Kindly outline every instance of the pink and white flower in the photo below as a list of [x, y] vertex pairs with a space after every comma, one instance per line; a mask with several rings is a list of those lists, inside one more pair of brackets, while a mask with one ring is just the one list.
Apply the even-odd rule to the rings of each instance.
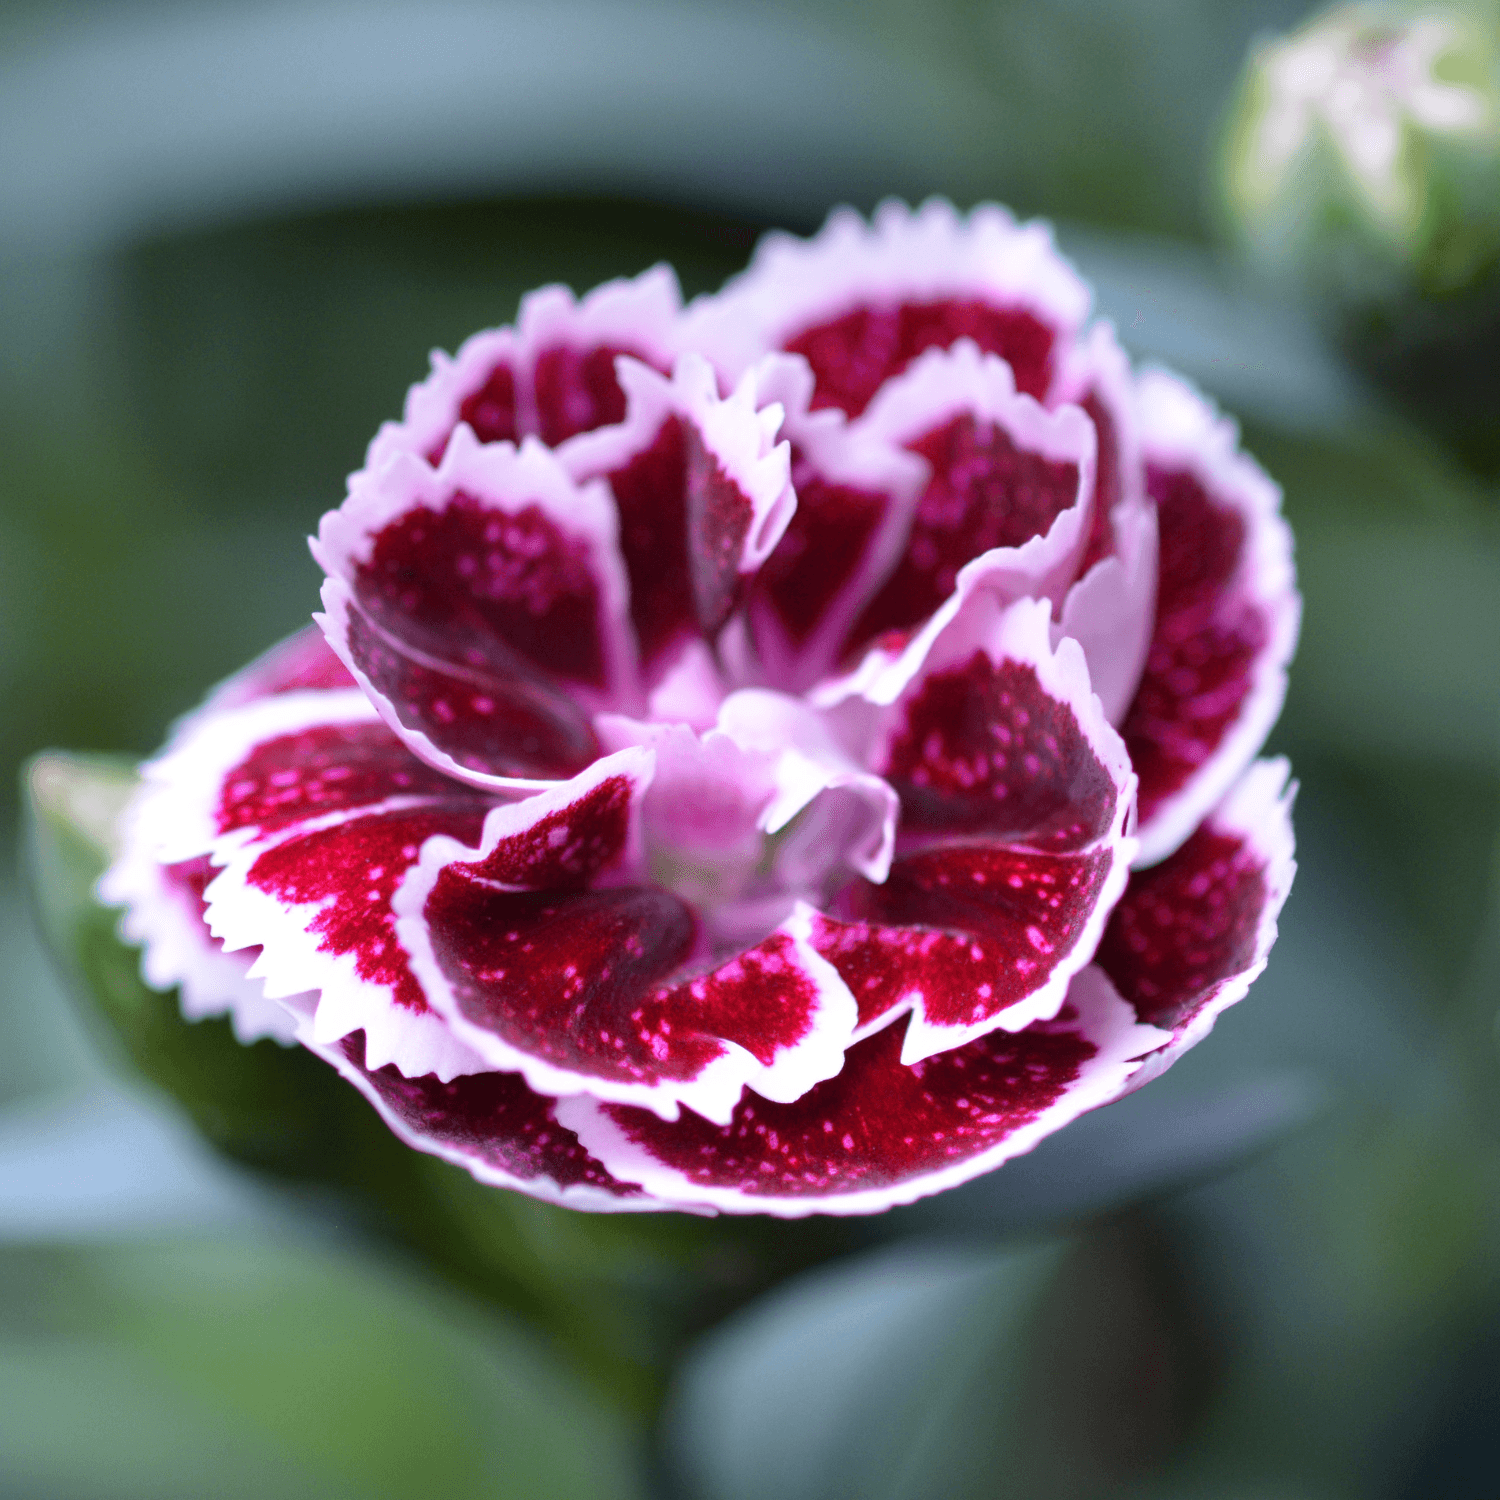
[[1204, 399], [1166, 373], [1135, 374], [1043, 226], [938, 203], [882, 206], [871, 225], [841, 210], [811, 242], [774, 235], [724, 291], [685, 308], [662, 268], [575, 299], [553, 287], [526, 298], [516, 328], [479, 334], [417, 386], [311, 544], [327, 576], [318, 624], [221, 686], [147, 768], [120, 859], [101, 882], [154, 985], [180, 985], [187, 1016], [229, 1013], [241, 1037], [295, 1038], [361, 1088], [401, 1138], [493, 1182], [573, 1207], [777, 1213], [872, 1212], [968, 1181], [1153, 1076], [1203, 1036], [1264, 966], [1293, 870], [1286, 764], [1253, 760], [1279, 710], [1300, 610], [1277, 492]]

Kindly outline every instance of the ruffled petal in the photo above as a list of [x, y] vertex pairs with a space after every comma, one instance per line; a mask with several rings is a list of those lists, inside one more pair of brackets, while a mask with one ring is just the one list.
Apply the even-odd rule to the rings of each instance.
[[996, 1027], [1014, 1031], [1057, 1013], [1073, 976], [1090, 960], [1110, 911], [1124, 887], [1136, 843], [1128, 831], [1133, 817], [1135, 781], [1123, 744], [1103, 716], [1077, 642], [1065, 640], [1052, 649], [1046, 601], [1023, 600], [1007, 608], [976, 592], [908, 674], [890, 709], [870, 719], [869, 763], [901, 796], [902, 820], [895, 861], [885, 883], [860, 882], [844, 892], [836, 920], [820, 925], [816, 945], [841, 973], [858, 1000], [862, 1035], [913, 1009], [903, 1060], [910, 1062], [964, 1044]]
[[325, 571], [323, 627], [331, 644], [391, 727], [422, 760], [471, 785], [508, 793], [535, 788], [577, 773], [598, 753], [589, 720], [591, 710], [632, 707], [641, 701], [627, 622], [628, 586], [618, 550], [615, 512], [603, 484], [577, 485], [540, 444], [480, 446], [466, 428], [457, 430], [438, 469], [403, 455], [375, 474], [356, 475], [344, 506], [325, 516], [312, 550]]
[[315, 996], [314, 1027], [320, 1040], [333, 1040], [355, 1029], [366, 1030], [376, 1067], [392, 1060], [409, 1075], [435, 1071], [446, 1077], [481, 1066], [428, 1009], [396, 938], [389, 898], [426, 837], [437, 832], [475, 836], [490, 802], [418, 761], [379, 719], [362, 692], [288, 692], [230, 710], [201, 712], [183, 726], [166, 755], [144, 768], [143, 790], [132, 815], [132, 843], [145, 855], [169, 866], [206, 858], [218, 871], [204, 892], [208, 930], [233, 960], [245, 949], [246, 975], [269, 1000], [290, 1002], [310, 991]]
[[953, 1187], [1020, 1155], [1081, 1114], [1118, 1096], [1139, 1066], [1138, 1057], [1163, 1041], [1163, 1033], [1138, 1023], [1128, 1007], [1088, 970], [1074, 982], [1067, 1007], [1054, 1019], [1015, 1034], [997, 1032], [909, 1067], [902, 1062], [900, 1027], [890, 1027], [851, 1048], [842, 1071], [793, 1103], [772, 1103], [747, 1095], [722, 1126], [687, 1114], [671, 1124], [645, 1112], [581, 1097], [560, 1101], [557, 1116], [617, 1180], [639, 1183], [656, 1198], [741, 1213], [768, 1213], [785, 1217], [876, 1212]]
[[800, 905], [765, 939], [711, 970], [686, 978], [701, 951], [699, 915], [672, 890], [640, 881], [638, 846], [639, 806], [648, 783], [652, 751], [634, 748], [618, 752], [576, 782], [490, 813], [477, 847], [435, 838], [396, 897], [397, 929], [429, 1002], [490, 1067], [521, 1071], [534, 1089], [556, 1095], [581, 1092], [642, 1105], [673, 1119], [682, 1103], [711, 1118], [725, 1119], [746, 1083], [768, 1097], [794, 1098], [837, 1070], [854, 1028], [855, 1006], [840, 978], [809, 944], [813, 913]]
[[680, 292], [672, 269], [661, 264], [631, 280], [609, 281], [578, 302], [567, 288], [555, 285], [532, 293], [522, 300], [517, 327], [489, 330], [469, 338], [454, 357], [434, 352], [430, 377], [409, 391], [402, 423], [384, 423], [368, 451], [365, 468], [376, 473], [398, 454], [416, 455], [438, 465], [457, 425], [467, 424], [481, 442], [519, 441], [531, 435], [554, 447], [574, 435], [622, 420], [626, 403], [614, 366], [619, 355], [629, 355], [662, 370], [668, 369], [679, 338]]
[[890, 633], [910, 631], [952, 595], [962, 571], [982, 571], [1010, 597], [1041, 596], [1059, 603], [1078, 568], [1089, 534], [1096, 446], [1093, 423], [1074, 406], [1049, 412], [1030, 397], [1016, 392], [1009, 366], [965, 340], [950, 350], [933, 350], [920, 357], [906, 373], [885, 386], [854, 431], [907, 449], [924, 459], [930, 475], [893, 568], [850, 631], [850, 646]]
[[1148, 1082], [1209, 1033], [1219, 1013], [1242, 998], [1263, 970], [1277, 934], [1277, 919], [1296, 872], [1290, 811], [1295, 791], [1285, 759], [1258, 761], [1188, 840], [1161, 863], [1133, 875], [1100, 943], [1096, 962], [1141, 1020], [1171, 1032], [1171, 1042], [1150, 1054], [1132, 1087]]
[[356, 1033], [332, 1045], [320, 1045], [305, 1034], [301, 1040], [367, 1097], [390, 1128], [406, 1144], [462, 1167], [486, 1185], [509, 1188], [566, 1207], [598, 1212], [638, 1212], [683, 1207], [654, 1200], [637, 1186], [618, 1182], [555, 1117], [558, 1100], [532, 1092], [518, 1074], [490, 1072], [461, 1076], [445, 1081], [431, 1075], [409, 1078], [392, 1066], [369, 1067], [361, 1037]]
[[849, 208], [834, 210], [821, 232], [809, 241], [776, 232], [763, 237], [747, 271], [729, 282], [719, 295], [694, 302], [683, 322], [685, 346], [704, 351], [728, 378], [735, 379], [767, 351], [783, 350], [807, 357], [818, 380], [814, 403], [859, 415], [882, 385], [928, 348], [945, 348], [965, 337], [1011, 364], [1018, 389], [1045, 400], [1059, 374], [1060, 352], [1071, 340], [1088, 312], [1089, 290], [1054, 248], [1049, 227], [1037, 222], [1021, 225], [996, 205], [984, 205], [961, 217], [948, 202], [932, 198], [916, 211], [889, 199], [880, 205], [870, 225]]
[[622, 360], [619, 373], [629, 401], [624, 424], [580, 437], [561, 455], [577, 479], [607, 478], [618, 508], [620, 545], [630, 580], [630, 610], [648, 683], [655, 687], [692, 641], [716, 635], [740, 601], [745, 583], [775, 548], [795, 508], [788, 447], [775, 441], [783, 410], [760, 400], [756, 373], [750, 372], [727, 398], [720, 398], [712, 369], [697, 355], [683, 355], [669, 381], [637, 362]]
[[282, 1005], [266, 997], [261, 983], [248, 977], [255, 953], [226, 953], [207, 927], [203, 892], [216, 873], [207, 856], [167, 865], [157, 860], [148, 847], [149, 831], [141, 828], [139, 818], [127, 821], [122, 852], [100, 881], [100, 897], [106, 904], [126, 907], [119, 929], [123, 939], [142, 948], [141, 975], [156, 990], [178, 989], [182, 1014], [189, 1022], [226, 1015], [239, 1042], [248, 1043], [267, 1037], [287, 1046], [295, 1040], [297, 1018]]
[[760, 679], [790, 693], [806, 690], [834, 665], [857, 612], [896, 564], [916, 501], [929, 476], [924, 460], [869, 430], [855, 431], [837, 409], [809, 410], [814, 387], [811, 368], [798, 356], [770, 356], [757, 368], [761, 400], [778, 402], [786, 412], [781, 434], [791, 443], [792, 479], [797, 498], [796, 510], [779, 543], [758, 573], [746, 603]]
[[1139, 383], [1139, 405], [1149, 487], [1159, 515], [1160, 553], [1156, 621], [1143, 679], [1121, 728], [1140, 780], [1140, 864], [1152, 864], [1178, 847], [1245, 770], [1280, 712], [1300, 618], [1289, 529], [1279, 514], [1280, 492], [1254, 462], [1237, 450], [1237, 429], [1180, 380], [1161, 372], [1149, 372]]

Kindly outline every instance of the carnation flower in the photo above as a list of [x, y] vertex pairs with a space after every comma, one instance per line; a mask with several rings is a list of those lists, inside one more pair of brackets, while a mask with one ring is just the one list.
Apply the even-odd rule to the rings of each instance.
[[812, 241], [769, 236], [742, 277], [685, 309], [665, 267], [575, 299], [560, 287], [531, 294], [512, 328], [478, 334], [413, 390], [311, 545], [327, 576], [318, 625], [253, 663], [183, 721], [146, 776], [104, 890], [156, 987], [180, 986], [187, 1017], [228, 1013], [243, 1041], [267, 1035], [312, 1049], [365, 1094], [400, 1137], [493, 1183], [576, 1208], [855, 1214], [910, 1201], [977, 1176], [1158, 1073], [1203, 1036], [1263, 968], [1293, 871], [1286, 764], [1253, 760], [1280, 708], [1299, 609], [1277, 489], [1238, 448], [1235, 428], [1170, 374], [1135, 374], [1043, 226], [936, 203], [835, 215]]

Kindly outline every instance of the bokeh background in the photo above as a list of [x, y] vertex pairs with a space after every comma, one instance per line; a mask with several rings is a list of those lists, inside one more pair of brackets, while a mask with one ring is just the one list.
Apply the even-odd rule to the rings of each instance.
[[[1294, 759], [1301, 871], [1265, 978], [1173, 1074], [969, 1189], [837, 1234], [623, 1244], [516, 1206], [477, 1209], [440, 1173], [393, 1209], [352, 1177], [247, 1148], [201, 1093], [183, 1104], [145, 1079], [183, 1041], [131, 991], [101, 1027], [44, 955], [19, 873], [0, 876], [0, 1495], [23, 1497], [453, 1496], [825, 1500], [1122, 1496], [1153, 1500], [1316, 1500], [1500, 1495], [1500, 1074], [1494, 1032], [1500, 996], [1500, 424], [1494, 416], [1500, 337], [1489, 242], [1434, 279], [1390, 226], [1370, 230], [1329, 170], [1308, 169], [1285, 190], [1302, 240], [1234, 218], [1235, 113], [1257, 107], [1242, 74], [1254, 44], [1305, 21], [1300, 0], [695, 0], [8, 0], [0, 16], [0, 750], [7, 783], [43, 747], [145, 754], [214, 680], [307, 619], [318, 581], [302, 540], [437, 347], [509, 318], [522, 290], [556, 279], [580, 289], [669, 258], [689, 293], [717, 286], [770, 224], [811, 231], [831, 204], [941, 193], [1047, 215], [1135, 355], [1175, 365], [1241, 418], [1246, 443], [1284, 487], [1307, 610], [1277, 748]], [[1457, 232], [1500, 214], [1500, 176], [1481, 141], [1460, 194], [1433, 199]], [[684, 1315], [675, 1285], [716, 1285]], [[7, 844], [21, 826], [9, 791], [0, 807]], [[1494, 4], [1461, 13], [1493, 29]]]

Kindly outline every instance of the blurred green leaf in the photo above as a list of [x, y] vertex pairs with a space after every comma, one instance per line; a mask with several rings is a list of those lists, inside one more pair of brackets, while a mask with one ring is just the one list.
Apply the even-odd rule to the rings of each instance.
[[706, 1338], [681, 1368], [668, 1416], [669, 1448], [691, 1494], [704, 1500], [845, 1500], [1099, 1500], [1159, 1465], [1184, 1440], [1207, 1396], [1206, 1366], [1169, 1256], [1144, 1219], [1103, 1226], [1084, 1239], [1005, 1251], [918, 1241], [821, 1269], [763, 1299]]
[[615, 1500], [642, 1495], [639, 1440], [520, 1328], [351, 1256], [311, 1250], [209, 1243], [0, 1253], [0, 1481], [6, 1494], [113, 1500], [279, 1496], [424, 1497], [436, 1495]]

